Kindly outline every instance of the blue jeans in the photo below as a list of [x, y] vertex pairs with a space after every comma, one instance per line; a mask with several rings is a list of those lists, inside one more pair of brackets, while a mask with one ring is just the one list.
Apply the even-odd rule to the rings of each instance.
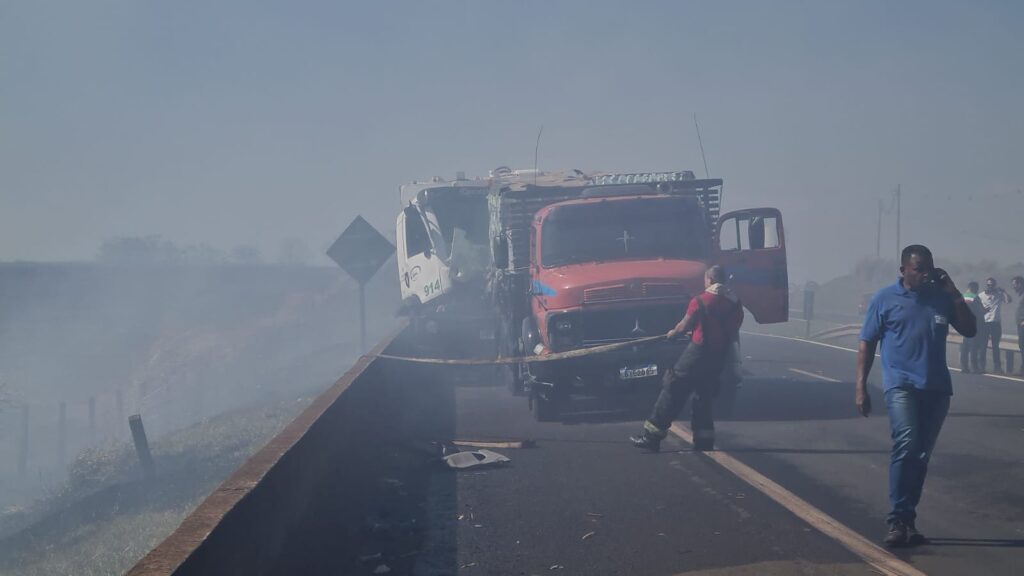
[[945, 393], [920, 390], [913, 388], [891, 388], [884, 393], [889, 416], [893, 444], [891, 455], [889, 481], [889, 495], [891, 510], [887, 518], [887, 522], [900, 521], [911, 525], [916, 517], [916, 507], [920, 500], [931, 454], [949, 408], [950, 396]]

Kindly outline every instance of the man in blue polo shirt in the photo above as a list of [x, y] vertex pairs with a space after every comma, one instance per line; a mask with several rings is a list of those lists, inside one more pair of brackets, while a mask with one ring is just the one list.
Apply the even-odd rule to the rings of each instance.
[[946, 361], [946, 340], [950, 324], [964, 337], [973, 337], [976, 332], [976, 319], [950, 278], [943, 270], [935, 268], [931, 251], [922, 245], [911, 245], [902, 250], [899, 282], [878, 291], [871, 300], [860, 335], [855, 400], [859, 412], [866, 417], [871, 412], [871, 400], [867, 390], [867, 378], [873, 364], [877, 345], [881, 341], [881, 361], [883, 369], [883, 389], [890, 422], [892, 445], [889, 479], [889, 495], [891, 510], [887, 518], [889, 528], [884, 544], [895, 547], [921, 544], [927, 540], [915, 528], [916, 507], [920, 499], [930, 456], [949, 408], [952, 385]]

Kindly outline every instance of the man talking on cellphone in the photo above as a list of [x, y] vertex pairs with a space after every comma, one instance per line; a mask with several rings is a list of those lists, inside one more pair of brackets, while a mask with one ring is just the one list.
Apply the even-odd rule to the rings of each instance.
[[855, 399], [858, 411], [867, 418], [871, 410], [871, 399], [867, 389], [867, 380], [875, 358], [876, 347], [880, 341], [884, 396], [889, 415], [892, 443], [889, 473], [889, 497], [891, 509], [887, 518], [889, 528], [883, 542], [890, 547], [912, 546], [925, 543], [926, 539], [916, 528], [916, 509], [921, 497], [929, 459], [949, 408], [952, 384], [946, 360], [946, 341], [950, 323], [962, 336], [973, 337], [977, 331], [976, 319], [947, 273], [934, 267], [933, 256], [929, 249], [921, 245], [909, 245], [901, 253], [900, 279], [894, 284], [879, 290], [870, 301], [860, 336], [857, 364]]

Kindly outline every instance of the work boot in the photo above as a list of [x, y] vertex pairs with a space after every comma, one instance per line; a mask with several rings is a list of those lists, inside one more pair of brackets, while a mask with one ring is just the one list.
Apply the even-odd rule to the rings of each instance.
[[912, 522], [907, 525], [907, 546], [916, 546], [926, 544], [928, 543], [927, 538], [917, 530], [914, 522]]
[[707, 451], [714, 451], [714, 439], [695, 439], [693, 445], [694, 451], [702, 452]]
[[661, 439], [650, 435], [644, 431], [637, 435], [629, 437], [634, 446], [638, 448], [647, 450], [651, 452], [656, 453], [660, 451], [660, 445]]
[[630, 439], [634, 446], [638, 448], [647, 450], [655, 453], [660, 451], [660, 442], [667, 436], [667, 432], [659, 428], [649, 421], [645, 421], [641, 433], [635, 436], [631, 436]]
[[889, 530], [883, 541], [887, 547], [904, 547], [909, 545], [909, 532], [907, 524], [899, 520], [895, 520], [889, 523]]

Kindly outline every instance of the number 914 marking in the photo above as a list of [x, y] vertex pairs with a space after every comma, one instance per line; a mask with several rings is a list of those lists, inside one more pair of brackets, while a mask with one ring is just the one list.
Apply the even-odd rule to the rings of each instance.
[[441, 284], [439, 278], [432, 283], [429, 283], [424, 286], [423, 290], [426, 296], [430, 296], [437, 293], [441, 291]]

